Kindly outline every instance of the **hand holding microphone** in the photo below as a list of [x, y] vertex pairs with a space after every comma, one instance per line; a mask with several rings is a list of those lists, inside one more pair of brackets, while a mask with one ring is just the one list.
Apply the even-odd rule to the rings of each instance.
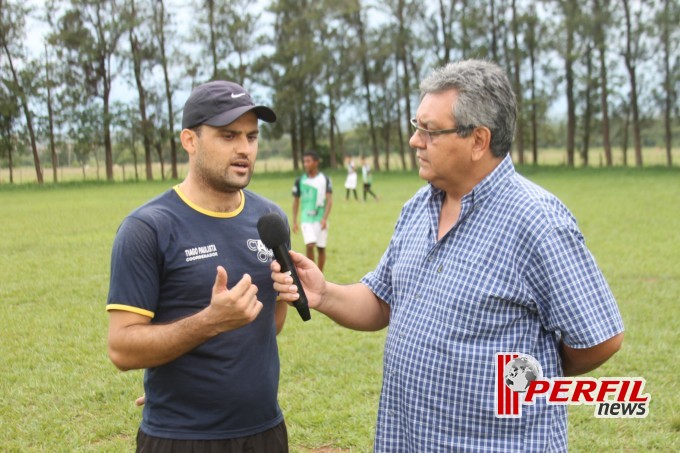
[[287, 226], [282, 217], [277, 214], [272, 212], [263, 216], [258, 220], [257, 227], [260, 237], [265, 246], [272, 249], [275, 258], [281, 268], [281, 272], [289, 274], [293, 278], [293, 283], [297, 286], [299, 297], [293, 304], [304, 322], [311, 319], [307, 298], [288, 251], [286, 245], [290, 240]]

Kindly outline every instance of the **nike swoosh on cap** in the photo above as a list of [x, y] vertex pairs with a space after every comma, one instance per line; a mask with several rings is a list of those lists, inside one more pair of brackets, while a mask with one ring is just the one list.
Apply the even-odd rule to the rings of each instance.
[[233, 93], [231, 95], [232, 98], [238, 98], [243, 96], [247, 94], [244, 92], [245, 93], [241, 93], [237, 94]]

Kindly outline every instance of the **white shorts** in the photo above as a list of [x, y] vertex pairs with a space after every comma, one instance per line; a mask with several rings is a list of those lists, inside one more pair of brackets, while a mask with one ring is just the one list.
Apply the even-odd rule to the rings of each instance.
[[357, 183], [357, 174], [355, 173], [350, 173], [352, 174], [348, 174], [345, 183], [345, 188], [348, 189], [356, 189]]
[[312, 223], [302, 223], [301, 227], [303, 238], [305, 245], [312, 244], [316, 244], [317, 247], [321, 248], [325, 248], [327, 243], [328, 231], [328, 222], [327, 224], [327, 228], [322, 230], [320, 222], [314, 222]]

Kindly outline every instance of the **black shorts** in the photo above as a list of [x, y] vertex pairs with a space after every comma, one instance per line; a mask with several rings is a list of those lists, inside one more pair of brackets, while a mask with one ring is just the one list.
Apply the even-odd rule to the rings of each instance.
[[220, 440], [183, 440], [160, 438], [146, 435], [140, 428], [137, 435], [137, 453], [144, 453], [288, 453], [288, 439], [285, 421], [269, 430], [250, 436], [232, 439]]

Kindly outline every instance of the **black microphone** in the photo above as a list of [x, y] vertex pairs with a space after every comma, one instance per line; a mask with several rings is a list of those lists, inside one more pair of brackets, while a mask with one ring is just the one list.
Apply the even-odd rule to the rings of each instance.
[[281, 268], [281, 272], [290, 274], [293, 279], [293, 283], [297, 286], [299, 297], [293, 304], [304, 322], [311, 319], [307, 298], [288, 251], [286, 245], [290, 240], [288, 227], [282, 217], [275, 212], [271, 212], [262, 216], [258, 221], [257, 226], [258, 232], [262, 241], [266, 247], [272, 249], [275, 257]]

